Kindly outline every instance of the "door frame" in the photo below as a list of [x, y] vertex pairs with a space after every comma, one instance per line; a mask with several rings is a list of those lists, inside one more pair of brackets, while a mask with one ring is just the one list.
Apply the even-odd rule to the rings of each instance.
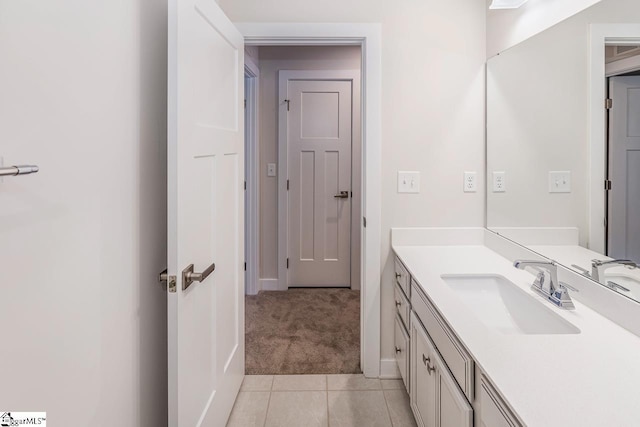
[[605, 254], [606, 248], [606, 196], [604, 188], [604, 183], [607, 176], [606, 156], [607, 152], [606, 142], [607, 138], [606, 110], [604, 104], [607, 94], [607, 87], [605, 56], [605, 45], [640, 44], [640, 24], [590, 24], [589, 68], [589, 165], [591, 173], [589, 180], [589, 239], [588, 243], [589, 249]]
[[313, 45], [336, 46], [350, 45], [361, 46], [362, 54], [361, 86], [362, 90], [361, 121], [362, 149], [362, 194], [361, 213], [367, 224], [361, 230], [361, 254], [360, 259], [361, 285], [361, 367], [366, 377], [379, 378], [381, 361], [380, 357], [381, 265], [381, 99], [381, 24], [341, 23], [234, 23], [245, 38], [245, 45], [266, 46], [298, 46]]
[[259, 116], [258, 112], [260, 72], [258, 67], [245, 53], [244, 66], [244, 74], [248, 81], [245, 94], [246, 107], [245, 136], [246, 191], [245, 218], [246, 223], [245, 244], [246, 259], [245, 288], [246, 294], [253, 295], [257, 294], [259, 290], [259, 182]]
[[[278, 245], [278, 288], [284, 291], [288, 290], [288, 269], [286, 265], [286, 260], [289, 255], [289, 231], [288, 204], [289, 194], [287, 190], [288, 170], [288, 115], [279, 113], [278, 122]], [[310, 81], [314, 80], [335, 81], [350, 81], [352, 85], [352, 110], [351, 114], [352, 122], [362, 122], [354, 119], [361, 110], [361, 102], [362, 96], [360, 84], [360, 70], [280, 70], [278, 78], [279, 85], [278, 90], [280, 102], [288, 97], [287, 91], [288, 81], [295, 80]], [[355, 205], [361, 203], [358, 211], [362, 211], [362, 199], [360, 191], [355, 191], [356, 197], [351, 198], [352, 205], [350, 223], [350, 289], [360, 289], [360, 274], [355, 266], [360, 267], [357, 257], [360, 251], [354, 250], [353, 242], [360, 237], [359, 228], [361, 223], [360, 218], [355, 218]], [[353, 193], [354, 188], [361, 189], [362, 176], [355, 178], [357, 172], [361, 171], [362, 156], [361, 129], [352, 128], [351, 152], [352, 156], [350, 175], [352, 185], [350, 189]], [[355, 154], [360, 154], [359, 165], [354, 164]], [[356, 151], [356, 140], [359, 146]], [[357, 93], [353, 90], [358, 87]]]

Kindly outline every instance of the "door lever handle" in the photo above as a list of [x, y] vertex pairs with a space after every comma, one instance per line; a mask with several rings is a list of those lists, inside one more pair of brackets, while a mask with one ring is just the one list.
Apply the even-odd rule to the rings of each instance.
[[335, 195], [334, 198], [348, 198], [349, 196], [349, 192], [347, 191], [340, 191], [339, 194]]
[[215, 269], [215, 263], [213, 263], [202, 272], [200, 273], [194, 273], [194, 265], [190, 264], [188, 267], [183, 270], [182, 275], [182, 290], [186, 290], [194, 281], [203, 282]]

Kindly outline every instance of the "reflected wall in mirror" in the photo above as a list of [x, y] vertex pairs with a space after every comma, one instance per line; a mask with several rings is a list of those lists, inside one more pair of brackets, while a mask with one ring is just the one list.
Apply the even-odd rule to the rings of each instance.
[[[640, 302], [640, 269], [634, 266], [640, 262], [640, 47], [640, 0], [604, 0], [489, 60], [487, 66], [487, 227], [606, 286], [610, 289]], [[613, 98], [613, 104], [607, 108], [607, 97]], [[604, 190], [609, 181], [611, 190]]]

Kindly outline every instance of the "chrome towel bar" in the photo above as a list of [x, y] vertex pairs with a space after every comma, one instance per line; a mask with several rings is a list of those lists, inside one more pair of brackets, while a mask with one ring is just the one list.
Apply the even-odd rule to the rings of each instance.
[[7, 176], [24, 175], [38, 172], [40, 167], [33, 165], [17, 165], [19, 166], [0, 167], [0, 176]]

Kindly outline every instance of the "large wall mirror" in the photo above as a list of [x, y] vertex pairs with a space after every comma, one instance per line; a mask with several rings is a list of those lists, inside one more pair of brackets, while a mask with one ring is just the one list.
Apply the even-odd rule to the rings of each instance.
[[487, 222], [488, 228], [594, 280], [613, 291], [640, 302], [640, 247], [640, 0], [603, 0], [597, 4], [490, 59], [487, 64]]

